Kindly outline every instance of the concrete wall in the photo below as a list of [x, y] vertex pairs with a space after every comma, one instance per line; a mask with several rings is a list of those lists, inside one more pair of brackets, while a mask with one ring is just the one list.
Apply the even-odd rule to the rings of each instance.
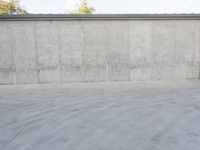
[[164, 80], [199, 79], [200, 75], [200, 20], [109, 20], [71, 21], [67, 21], [0, 21], [0, 84], [46, 83], [70, 82], [93, 81], [119, 81], [152, 80]]

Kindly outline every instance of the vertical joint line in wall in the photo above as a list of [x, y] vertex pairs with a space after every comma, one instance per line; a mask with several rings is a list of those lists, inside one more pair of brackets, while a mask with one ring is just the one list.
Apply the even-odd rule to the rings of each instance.
[[109, 32], [110, 32], [109, 29], [109, 24], [106, 23], [106, 31], [108, 39], [106, 41], [108, 42], [106, 43], [107, 45], [108, 50], [107, 48], [106, 52], [106, 72], [105, 75], [106, 73], [105, 77], [105, 81], [108, 81], [109, 79], [109, 62], [110, 64], [109, 60], [110, 48]]
[[[198, 43], [199, 56], [199, 81], [200, 79], [200, 29], [199, 27], [198, 37], [199, 43], [198, 41], [199, 45]], [[200, 22], [199, 21], [199, 23], [200, 23]]]
[[150, 22], [150, 32], [149, 39], [150, 37], [149, 42], [150, 56], [150, 80], [154, 79], [153, 78], [152, 71], [153, 73], [152, 69], [153, 71], [154, 64], [151, 62], [153, 62], [153, 58], [151, 52], [152, 54], [153, 42], [153, 24], [154, 23]]
[[[197, 44], [198, 43], [197, 45], [198, 57], [197, 63], [198, 61], [198, 72], [199, 70], [198, 76], [199, 74], [198, 78], [200, 81], [200, 28], [198, 29], [197, 30], [197, 36], [196, 34], [197, 38], [196, 36], [197, 40]], [[200, 22], [199, 21], [199, 23], [200, 23]]]
[[[172, 36], [173, 40], [172, 38], [173, 42], [173, 50], [175, 50], [175, 40], [176, 36], [175, 38], [176, 34], [175, 35], [173, 31], [172, 35], [173, 37]], [[172, 79], [176, 78], [175, 77], [174, 68], [172, 64], [171, 68], [172, 66]]]
[[82, 60], [82, 66], [80, 70], [81, 81], [84, 81], [85, 79], [85, 77], [83, 71], [83, 66], [85, 62], [84, 54], [85, 50], [85, 45], [84, 40], [85, 42], [84, 37], [84, 33], [82, 32], [84, 32], [82, 24], [82, 21], [80, 21], [80, 32], [81, 36], [80, 34], [81, 38], [81, 46], [82, 50], [81, 54]]
[[11, 43], [11, 62], [12, 76], [12, 80], [13, 84], [16, 84], [16, 71], [15, 60], [14, 55], [15, 57], [14, 50], [14, 45], [15, 43], [13, 35], [13, 28], [11, 23], [9, 27], [10, 29]]
[[59, 49], [58, 53], [59, 65], [59, 82], [62, 83], [63, 82], [62, 75], [62, 69], [61, 64], [62, 66], [61, 57], [61, 52], [62, 46], [61, 33], [61, 25], [58, 25], [58, 37]]
[[199, 32], [197, 33], [199, 33], [198, 37], [199, 41], [198, 47], [199, 53], [199, 81], [200, 79], [200, 29], [199, 27]]
[[38, 84], [40, 80], [39, 77], [40, 69], [39, 71], [38, 58], [39, 60], [38, 56], [39, 58], [38, 54], [39, 56], [38, 52], [38, 48], [37, 37], [36, 33], [37, 29], [37, 22], [35, 22], [34, 27], [34, 34], [35, 48], [35, 59], [36, 63], [35, 61], [36, 65], [37, 77], [37, 82]]
[[130, 56], [131, 58], [130, 53], [130, 25], [131, 23], [129, 19], [128, 24], [128, 60], [127, 64], [128, 62], [127, 66], [128, 64], [129, 77], [129, 81], [131, 81], [131, 68], [130, 70], [131, 66], [130, 68], [131, 64], [130, 66], [130, 58], [131, 60]]

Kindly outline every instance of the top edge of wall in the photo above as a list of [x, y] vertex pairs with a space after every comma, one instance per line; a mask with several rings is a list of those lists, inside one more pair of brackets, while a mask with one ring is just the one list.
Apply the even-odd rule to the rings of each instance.
[[58, 21], [67, 20], [200, 20], [200, 14], [93, 14], [89, 15], [83, 14], [28, 14], [24, 15], [0, 15], [0, 21], [55, 21], [60, 20]]

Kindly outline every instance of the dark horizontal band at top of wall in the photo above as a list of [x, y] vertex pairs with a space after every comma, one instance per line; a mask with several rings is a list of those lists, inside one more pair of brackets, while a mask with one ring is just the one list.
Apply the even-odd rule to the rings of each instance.
[[89, 15], [73, 14], [28, 14], [24, 15], [0, 15], [0, 21], [45, 21], [64, 20], [200, 20], [200, 14], [93, 14]]

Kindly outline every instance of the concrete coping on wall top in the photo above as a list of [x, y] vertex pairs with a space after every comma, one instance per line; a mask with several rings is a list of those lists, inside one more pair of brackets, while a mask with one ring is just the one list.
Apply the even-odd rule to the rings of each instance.
[[24, 15], [0, 15], [0, 21], [52, 21], [56, 20], [60, 21], [65, 20], [200, 20], [200, 14], [93, 14], [89, 15], [77, 14], [28, 14]]

